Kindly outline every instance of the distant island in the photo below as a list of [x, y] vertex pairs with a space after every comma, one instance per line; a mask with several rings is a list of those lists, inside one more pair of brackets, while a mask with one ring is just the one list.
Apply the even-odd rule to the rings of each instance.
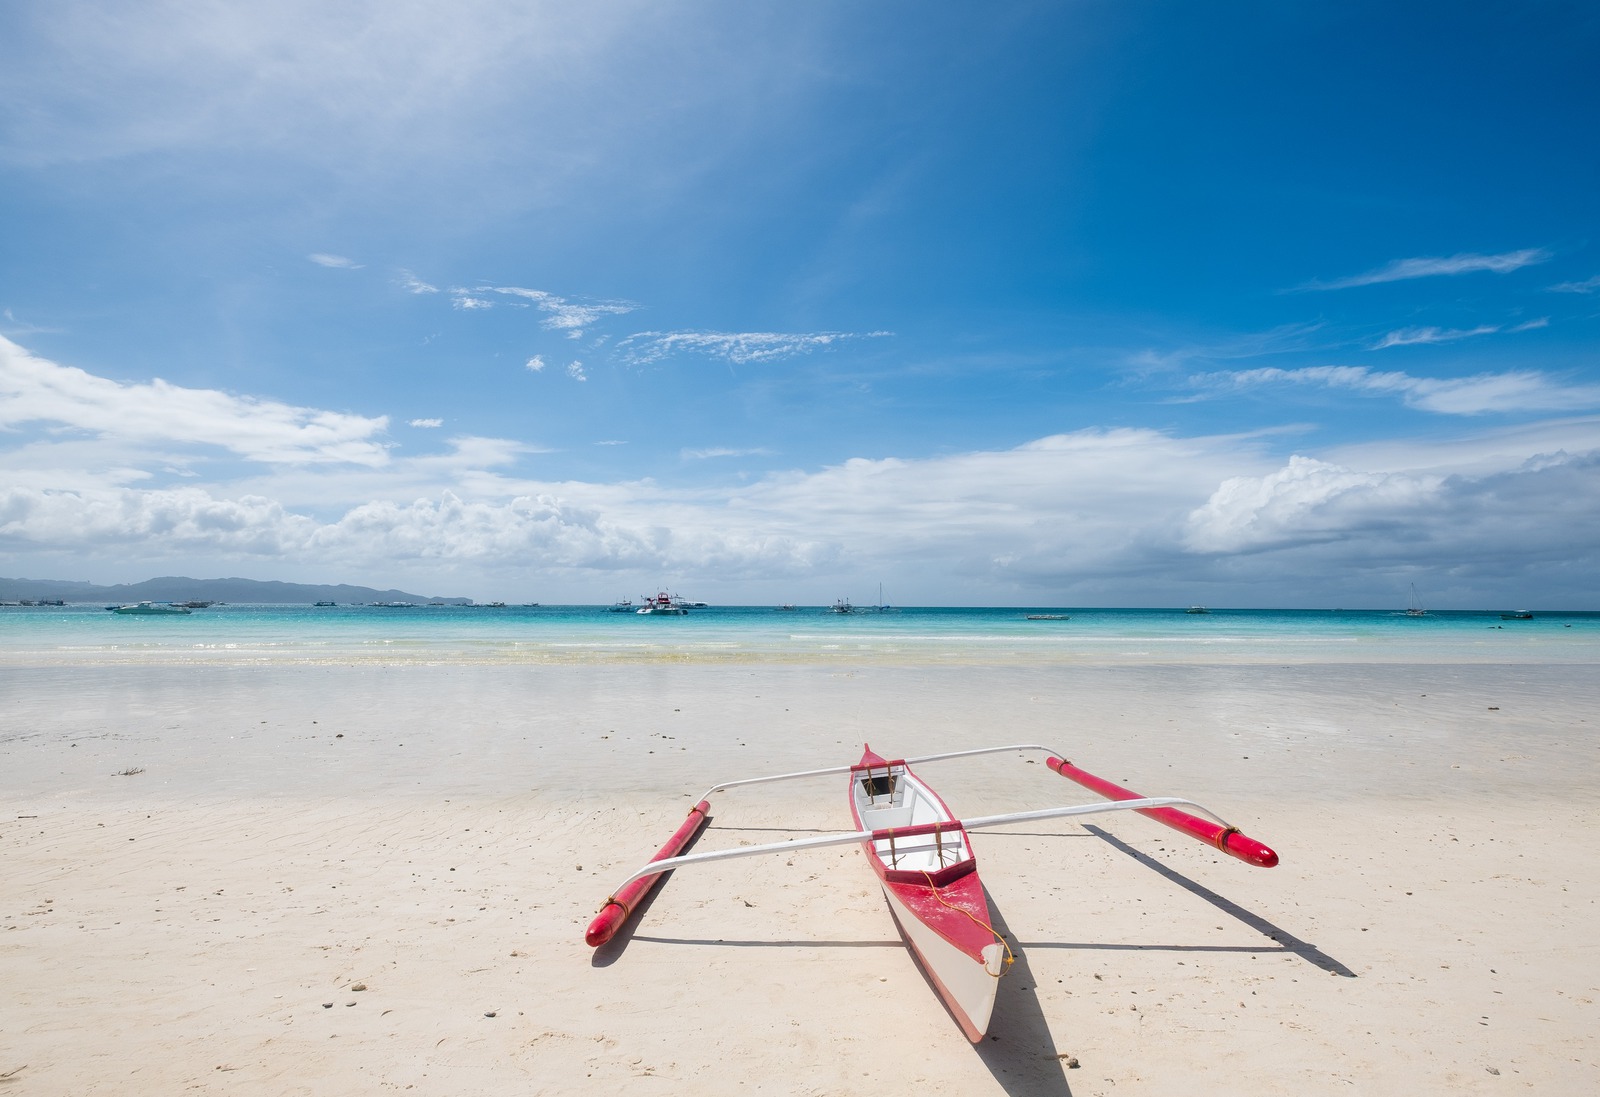
[[326, 585], [289, 583], [238, 578], [197, 579], [169, 575], [133, 584], [105, 586], [79, 581], [0, 578], [0, 602], [42, 601], [135, 603], [145, 601], [159, 602], [196, 601], [278, 604], [312, 603], [322, 601], [346, 603], [393, 602], [420, 602], [469, 605], [474, 599], [462, 597], [424, 596], [393, 589], [383, 590], [346, 584]]

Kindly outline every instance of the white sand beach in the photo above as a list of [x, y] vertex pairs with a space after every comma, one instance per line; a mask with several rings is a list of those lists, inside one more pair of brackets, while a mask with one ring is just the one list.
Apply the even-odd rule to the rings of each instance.
[[[661, 664], [646, 666], [6, 666], [0, 824], [0, 1094], [569, 1094], [573, 1093], [816, 1094], [1586, 1094], [1599, 1091], [1600, 901], [1600, 677], [1591, 665], [862, 667]], [[1036, 741], [1146, 794], [1190, 796], [1279, 851], [1280, 867], [1255, 870], [1146, 820], [1123, 814], [978, 832], [973, 839], [994, 912], [1017, 953], [984, 1044], [967, 1043], [901, 943], [876, 882], [854, 846], [678, 871], [616, 943], [591, 951], [582, 930], [615, 883], [651, 856], [699, 794], [717, 781], [853, 762], [865, 740], [887, 756]], [[841, 778], [719, 793], [700, 851], [846, 828]], [[1091, 799], [1032, 757], [1006, 755], [921, 770], [958, 813], [982, 814]]]

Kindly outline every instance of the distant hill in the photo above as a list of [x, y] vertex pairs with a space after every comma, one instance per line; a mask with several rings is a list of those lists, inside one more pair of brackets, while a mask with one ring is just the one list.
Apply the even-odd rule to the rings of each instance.
[[240, 603], [261, 603], [280, 604], [334, 601], [345, 603], [399, 601], [471, 604], [471, 598], [418, 595], [394, 589], [382, 590], [346, 584], [330, 585], [301, 584], [233, 578], [203, 579], [167, 576], [132, 584], [102, 586], [86, 582], [0, 578], [0, 602], [59, 600], [70, 602], [210, 601]]

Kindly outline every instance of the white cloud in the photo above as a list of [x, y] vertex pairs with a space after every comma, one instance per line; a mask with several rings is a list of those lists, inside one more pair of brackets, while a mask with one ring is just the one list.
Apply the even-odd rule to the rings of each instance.
[[401, 270], [398, 280], [398, 284], [412, 294], [430, 294], [439, 292], [437, 287], [420, 279], [411, 272], [406, 270]]
[[1394, 260], [1382, 267], [1359, 275], [1327, 282], [1313, 281], [1298, 288], [1305, 290], [1336, 290], [1426, 277], [1447, 276], [1479, 272], [1508, 273], [1530, 265], [1546, 262], [1554, 255], [1544, 248], [1531, 248], [1495, 255], [1463, 254], [1447, 257], [1413, 258]]
[[1538, 371], [1527, 370], [1449, 379], [1419, 378], [1400, 372], [1375, 372], [1362, 367], [1326, 366], [1290, 370], [1267, 368], [1244, 371], [1227, 371], [1198, 375], [1193, 381], [1204, 389], [1231, 388], [1240, 390], [1272, 384], [1312, 385], [1378, 395], [1398, 396], [1410, 407], [1442, 414], [1475, 415], [1496, 412], [1553, 411], [1600, 407], [1600, 385], [1566, 385]]
[[1460, 580], [1481, 582], [1491, 589], [1511, 581], [1530, 584], [1549, 598], [1560, 587], [1594, 590], [1591, 575], [1600, 555], [1600, 450], [1577, 454], [1556, 451], [1533, 454], [1511, 465], [1472, 474], [1426, 475], [1359, 469], [1299, 456], [1271, 474], [1229, 478], [1188, 518], [1184, 546], [1193, 552], [1256, 557], [1260, 576], [1301, 573], [1307, 582], [1325, 582], [1317, 571], [1336, 567], [1352, 573], [1368, 568], [1448, 570]]
[[312, 253], [308, 257], [311, 262], [327, 268], [353, 270], [362, 269], [362, 265], [342, 256], [324, 253]]
[[583, 367], [583, 363], [579, 360], [573, 360], [566, 368], [566, 372], [571, 379], [582, 382], [588, 380]]
[[454, 308], [465, 311], [480, 310], [486, 310], [493, 307], [493, 302], [482, 298], [474, 297], [464, 291], [452, 290], [452, 304]]
[[[325, 413], [205, 392], [114, 383], [35, 359], [11, 344], [0, 344], [0, 442], [0, 545], [15, 565], [82, 572], [90, 559], [162, 571], [179, 558], [270, 574], [346, 575], [538, 575], [584, 598], [612, 590], [619, 576], [677, 574], [715, 584], [807, 581], [827, 591], [837, 576], [915, 576], [933, 602], [952, 593], [1003, 603], [1048, 590], [1116, 604], [1195, 600], [1194, 584], [1231, 582], [1238, 600], [1270, 588], [1304, 604], [1335, 597], [1358, 577], [1432, 562], [1494, 581], [1522, 574], [1575, 591], [1593, 590], [1600, 549], [1600, 415], [1276, 458], [1272, 435], [1181, 437], [1151, 429], [1084, 430], [993, 450], [867, 460], [768, 474], [750, 483], [547, 482], [520, 475], [532, 446], [508, 439], [456, 436], [441, 453], [393, 457], [373, 440], [383, 420], [350, 420], [348, 439], [308, 438], [302, 431]], [[250, 479], [221, 479], [193, 450], [197, 439], [254, 462]], [[1406, 389], [1406, 377], [1354, 371], [1345, 381]], [[330, 462], [349, 443], [368, 447], [365, 465]], [[53, 428], [12, 446], [21, 424]], [[144, 428], [108, 435], [102, 427], [132, 419]], [[277, 440], [246, 437], [264, 418]], [[707, 448], [684, 456], [705, 459], [734, 454]]]
[[1499, 326], [1481, 325], [1471, 329], [1445, 329], [1433, 326], [1407, 328], [1389, 332], [1373, 346], [1375, 350], [1401, 346], [1427, 345], [1454, 342], [1483, 335], [1496, 333], [1502, 330]]
[[1378, 521], [1400, 522], [1418, 509], [1443, 482], [1443, 478], [1355, 470], [1296, 455], [1279, 471], [1260, 477], [1232, 477], [1223, 482], [1204, 505], [1189, 516], [1185, 544], [1197, 552], [1243, 552], [1350, 536], [1355, 528]]
[[1600, 274], [1584, 280], [1564, 282], [1549, 287], [1552, 292], [1576, 293], [1583, 294], [1593, 293], [1600, 290]]
[[0, 336], [0, 429], [39, 422], [133, 443], [212, 446], [250, 460], [274, 464], [337, 463], [377, 466], [388, 462], [387, 446], [375, 440], [387, 427], [387, 417], [370, 418], [173, 385], [157, 379], [147, 383], [121, 383], [31, 355], [21, 347]]
[[542, 372], [546, 364], [541, 355], [532, 355], [525, 363], [525, 368], [532, 372]]
[[473, 292], [495, 293], [516, 297], [532, 303], [541, 311], [547, 314], [541, 325], [548, 330], [562, 331], [572, 338], [581, 338], [584, 330], [603, 317], [626, 314], [637, 310], [638, 305], [621, 301], [577, 303], [544, 291], [517, 287], [503, 287], [483, 286]]
[[1449, 329], [1432, 326], [1405, 328], [1390, 332], [1372, 346], [1374, 350], [1402, 346], [1444, 344], [1491, 334], [1504, 333], [1516, 334], [1548, 327], [1549, 317], [1540, 317], [1508, 327], [1500, 325], [1482, 325], [1469, 329]]
[[770, 456], [772, 451], [763, 447], [739, 449], [735, 448], [713, 447], [698, 449], [685, 449], [680, 452], [680, 456], [687, 460], [699, 460], [728, 457], [759, 456]]
[[723, 359], [738, 364], [773, 361], [805, 354], [847, 340], [888, 337], [890, 332], [879, 331], [868, 333], [829, 332], [803, 333], [644, 332], [631, 335], [617, 345], [627, 361], [637, 364], [648, 364], [682, 352]]
[[408, 421], [410, 426], [420, 428], [437, 428], [442, 426], [443, 420], [439, 418], [419, 418]]

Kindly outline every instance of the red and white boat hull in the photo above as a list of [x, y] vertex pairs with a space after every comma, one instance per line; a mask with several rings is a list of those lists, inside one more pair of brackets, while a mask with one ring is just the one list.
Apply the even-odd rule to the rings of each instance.
[[851, 809], [859, 829], [886, 835], [861, 845], [881, 883], [900, 930], [926, 974], [969, 1039], [978, 1043], [987, 1029], [1007, 955], [1006, 945], [992, 925], [989, 908], [965, 831], [941, 799], [901, 762], [887, 762], [868, 749], [851, 776]]
[[988, 943], [978, 946], [976, 958], [971, 953], [972, 941], [964, 947], [951, 942], [914, 912], [919, 903], [901, 887], [885, 883], [884, 892], [903, 935], [930, 980], [969, 1040], [979, 1043], [985, 1034], [993, 1009], [1006, 955], [1005, 947], [991, 932], [983, 935]]

